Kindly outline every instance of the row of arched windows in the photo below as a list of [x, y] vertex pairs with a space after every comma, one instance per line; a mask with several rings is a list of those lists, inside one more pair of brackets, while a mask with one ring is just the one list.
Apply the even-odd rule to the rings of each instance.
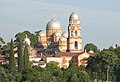
[[[77, 30], [75, 30], [75, 36], [79, 35], [78, 34]], [[72, 31], [71, 31], [71, 35], [72, 37], [74, 32]]]

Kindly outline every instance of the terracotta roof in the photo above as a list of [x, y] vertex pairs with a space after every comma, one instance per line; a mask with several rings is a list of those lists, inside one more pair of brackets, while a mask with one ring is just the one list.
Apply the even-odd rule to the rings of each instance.
[[46, 56], [47, 55], [43, 55], [37, 54], [37, 58], [45, 58]]
[[44, 64], [46, 63], [43, 61], [31, 61], [31, 63], [35, 63]]
[[58, 52], [57, 54], [56, 52], [56, 56], [74, 56], [77, 55], [75, 56], [82, 54], [83, 52], [82, 53], [78, 53], [66, 52]]
[[[43, 55], [37, 54], [38, 59], [39, 58], [43, 58], [50, 57], [54, 57], [67, 56], [79, 56], [84, 53], [86, 52], [77, 53], [67, 52], [58, 52], [55, 54], [48, 55], [46, 54]], [[92, 55], [93, 57], [93, 54], [89, 54]]]

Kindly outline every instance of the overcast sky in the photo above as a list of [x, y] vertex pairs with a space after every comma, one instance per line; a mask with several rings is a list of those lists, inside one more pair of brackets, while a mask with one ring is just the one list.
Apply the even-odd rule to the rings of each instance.
[[6, 42], [10, 41], [11, 38], [14, 38], [15, 34], [19, 32], [21, 32], [25, 30], [29, 30], [29, 31], [34, 33], [36, 31], [41, 30], [45, 30], [47, 22], [48, 22], [53, 18], [53, 14], [57, 15], [56, 16], [56, 19], [60, 21], [61, 22], [63, 31], [67, 31], [68, 22], [69, 16], [72, 12], [74, 10], [76, 10], [79, 16], [80, 16], [82, 32], [83, 43], [83, 47], [86, 43], [93, 43], [97, 45], [99, 49], [106, 48], [117, 43], [118, 44], [120, 44], [120, 4], [119, 6], [120, 0], [0, 0], [0, 36], [4, 38]]

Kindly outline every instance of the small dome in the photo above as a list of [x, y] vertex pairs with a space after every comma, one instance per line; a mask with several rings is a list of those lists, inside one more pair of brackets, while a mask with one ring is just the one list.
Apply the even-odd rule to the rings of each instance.
[[46, 29], [61, 29], [61, 24], [57, 19], [56, 21], [55, 17], [50, 21], [49, 21], [46, 27]]
[[116, 46], [112, 46], [113, 49], [116, 49]]
[[52, 35], [55, 36], [61, 36], [61, 34], [57, 32], [56, 32]]
[[58, 40], [62, 41], [66, 41], [67, 39], [63, 37], [62, 37]]
[[70, 16], [70, 19], [79, 19], [79, 16], [78, 15], [74, 10]]
[[42, 30], [40, 33], [39, 31], [39, 36], [46, 36], [46, 35]]
[[66, 31], [62, 33], [62, 36], [66, 38], [68, 37], [68, 31], [67, 33]]
[[24, 42], [28, 44], [29, 46], [30, 44], [30, 40], [26, 34], [26, 37], [24, 38]]
[[91, 50], [90, 49], [88, 53], [93, 54], [95, 52]]

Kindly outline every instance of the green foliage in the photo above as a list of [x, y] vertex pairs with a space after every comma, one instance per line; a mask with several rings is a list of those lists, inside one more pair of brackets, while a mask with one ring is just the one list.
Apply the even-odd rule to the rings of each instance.
[[16, 78], [16, 82], [21, 82], [22, 80], [22, 74], [19, 72], [17, 72]]
[[[2, 45], [2, 48], [0, 45], [0, 50], [10, 48], [10, 57], [9, 55], [10, 60], [9, 65], [5, 64], [0, 65], [0, 82], [93, 82], [93, 80], [100, 81], [106, 81], [107, 75], [107, 71], [109, 75], [109, 81], [120, 82], [120, 47], [113, 48], [105, 49], [98, 53], [93, 57], [90, 57], [88, 63], [87, 67], [82, 66], [78, 67], [72, 63], [74, 62], [72, 60], [70, 63], [69, 68], [65, 69], [60, 69], [57, 62], [52, 62], [48, 63], [46, 68], [44, 68], [44, 69], [38, 66], [30, 67], [29, 58], [29, 54], [28, 50], [27, 45], [23, 45], [23, 41], [25, 37], [27, 34], [31, 41], [31, 43], [33, 46], [35, 42], [36, 44], [36, 35], [33, 34], [28, 31], [26, 31], [16, 34], [16, 39], [17, 39], [14, 43], [12, 39], [7, 45]], [[14, 55], [13, 46], [18, 46], [18, 71], [17, 71], [12, 70], [15, 69]], [[90, 43], [86, 45], [84, 49], [85, 50], [88, 52], [90, 49], [94, 51], [94, 52], [98, 52], [96, 45]], [[2, 44], [4, 44], [3, 38], [2, 40], [0, 36], [1, 45]], [[36, 32], [37, 34], [39, 33], [37, 32]], [[23, 51], [24, 48], [24, 53]], [[9, 66], [9, 71], [8, 69]]]
[[97, 50], [97, 46], [91, 43], [89, 43], [85, 45], [84, 50], [85, 52], [85, 49], [87, 53], [88, 52], [91, 50], [95, 52], [99, 51]]
[[5, 42], [1, 36], [0, 39], [0, 55], [2, 51], [2, 47], [3, 45], [1, 44], [5, 44]]
[[68, 71], [72, 74], [77, 73], [78, 69], [78, 67], [76, 65], [72, 64], [71, 63], [68, 69]]
[[116, 47], [116, 49], [112, 49], [111, 51], [112, 51], [116, 54], [119, 59], [120, 57], [120, 47]]
[[15, 35], [15, 36], [17, 40], [17, 41], [22, 40], [23, 41], [26, 36], [27, 35], [31, 42], [31, 45], [34, 46], [34, 45], [37, 41], [37, 36], [32, 33], [28, 32], [30, 31], [25, 31], [20, 33], [19, 33]]
[[[92, 76], [95, 80], [97, 77], [97, 81], [98, 80], [106, 81], [107, 79], [106, 80], [107, 76], [107, 71], [109, 74], [109, 80], [111, 81], [115, 81], [116, 79], [115, 71], [116, 67], [116, 60], [118, 60], [118, 58], [115, 53], [109, 50], [104, 50], [99, 53], [101, 54], [97, 54], [93, 57], [89, 58], [88, 64], [87, 69], [88, 67], [89, 74], [90, 72]], [[110, 69], [109, 70], [109, 71], [106, 70]]]
[[84, 65], [80, 65], [78, 69], [84, 71], [86, 71], [86, 67]]
[[11, 39], [10, 50], [9, 63], [9, 67], [10, 71], [15, 71], [15, 66], [14, 53], [14, 49], [13, 51], [14, 48], [13, 39]]
[[48, 71], [49, 70], [51, 72], [57, 70], [58, 68], [59, 63], [57, 62], [52, 61], [48, 63], [46, 67]]
[[23, 44], [21, 40], [19, 40], [18, 53], [18, 71], [21, 72], [23, 71]]
[[13, 74], [9, 72], [10, 71], [1, 67], [0, 68], [0, 82], [15, 82], [15, 78]]
[[75, 72], [71, 77], [70, 80], [70, 82], [79, 82], [79, 78], [77, 76]]
[[39, 77], [39, 72], [36, 70], [32, 68], [28, 68], [30, 69], [24, 70], [22, 74], [23, 74], [23, 79], [21, 80], [26, 81], [31, 81], [37, 77], [38, 75]]
[[0, 39], [0, 44], [5, 44], [5, 42], [1, 36]]
[[25, 44], [24, 53], [23, 58], [23, 62], [24, 68], [25, 70], [29, 68], [30, 67], [29, 56], [28, 46], [29, 45]]
[[43, 31], [41, 30], [37, 31], [35, 31], [37, 37], [39, 34], [39, 32]]
[[116, 62], [115, 70], [116, 69], [115, 71], [116, 79], [117, 82], [120, 82], [120, 60], [119, 58]]
[[101, 57], [103, 62], [108, 65], [114, 65], [115, 64], [115, 60], [119, 59], [118, 58], [114, 52], [107, 50], [105, 50], [101, 52], [100, 57]]
[[77, 74], [79, 79], [79, 82], [92, 82], [90, 76], [87, 72], [88, 71], [85, 71], [79, 70]]

